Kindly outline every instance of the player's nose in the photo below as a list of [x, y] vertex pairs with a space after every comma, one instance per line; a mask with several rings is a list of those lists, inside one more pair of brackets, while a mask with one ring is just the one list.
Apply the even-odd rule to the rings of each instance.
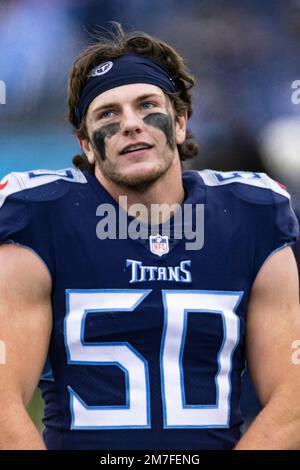
[[127, 135], [133, 133], [141, 133], [143, 128], [143, 120], [141, 116], [135, 110], [130, 107], [124, 109], [122, 114], [121, 125], [121, 132], [125, 135]]

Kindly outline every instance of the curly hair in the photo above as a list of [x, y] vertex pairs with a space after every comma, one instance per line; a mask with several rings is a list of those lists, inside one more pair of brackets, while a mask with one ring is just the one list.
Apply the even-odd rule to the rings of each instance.
[[[108, 37], [98, 37], [96, 42], [85, 49], [78, 57], [74, 63], [69, 76], [68, 93], [68, 118], [78, 138], [83, 139], [88, 139], [85, 117], [78, 126], [75, 110], [79, 103], [82, 90], [90, 71], [96, 66], [104, 62], [121, 56], [128, 52], [132, 52], [143, 55], [149, 56], [161, 63], [169, 72], [175, 82], [178, 91], [174, 93], [163, 92], [170, 98], [175, 114], [175, 118], [182, 116], [186, 112], [189, 119], [192, 114], [192, 99], [191, 90], [195, 83], [194, 77], [190, 73], [185, 65], [182, 57], [168, 44], [146, 33], [138, 31], [129, 32], [125, 32], [119, 23], [112, 22], [114, 29]], [[179, 156], [182, 161], [192, 158], [198, 153], [198, 147], [190, 131], [187, 131], [186, 139], [182, 144], [178, 145]], [[93, 169], [85, 155], [76, 155], [73, 159], [73, 163], [76, 167]]]

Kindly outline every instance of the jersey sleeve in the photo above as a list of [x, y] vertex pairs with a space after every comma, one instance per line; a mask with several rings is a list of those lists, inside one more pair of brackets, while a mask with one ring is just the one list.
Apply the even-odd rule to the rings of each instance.
[[22, 246], [33, 252], [43, 262], [50, 274], [52, 281], [54, 278], [54, 261], [51, 252], [51, 244], [50, 235], [46, 221], [46, 216], [41, 217], [42, 210], [38, 211], [36, 205], [34, 206], [28, 194], [28, 187], [26, 187], [25, 172], [22, 179], [22, 173], [11, 173], [2, 179], [0, 186], [0, 243], [10, 243]]
[[26, 200], [26, 195], [22, 183], [16, 175], [11, 173], [3, 178], [0, 184], [0, 242], [14, 242], [31, 247], [33, 241], [32, 220], [30, 206]]
[[291, 206], [291, 197], [284, 187], [266, 175], [265, 176], [266, 178], [273, 196], [274, 204], [274, 230], [273, 251], [285, 245], [295, 243], [299, 237], [299, 226], [297, 218]]
[[[13, 243], [21, 245], [31, 250], [44, 262], [54, 283], [56, 272], [56, 254], [61, 252], [66, 235], [61, 230], [61, 217], [65, 218], [66, 213], [71, 213], [71, 207], [78, 205], [77, 194], [78, 184], [86, 184], [87, 181], [82, 171], [70, 168], [59, 170], [52, 170], [42, 169], [23, 172], [13, 172], [4, 177], [0, 183], [0, 243]], [[75, 193], [72, 192], [75, 187]]]
[[256, 269], [256, 273], [267, 259], [277, 251], [289, 245], [293, 245], [299, 238], [299, 223], [291, 204], [291, 198], [289, 194], [283, 186], [264, 174], [265, 181], [270, 191], [271, 199], [272, 204], [266, 206], [266, 210], [265, 217], [260, 224], [260, 228], [257, 234]]

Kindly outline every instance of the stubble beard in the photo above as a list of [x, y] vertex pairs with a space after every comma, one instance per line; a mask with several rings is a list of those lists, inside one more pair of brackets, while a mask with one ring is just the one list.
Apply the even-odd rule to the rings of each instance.
[[97, 164], [104, 177], [123, 188], [133, 189], [137, 191], [143, 191], [161, 178], [168, 170], [172, 164], [175, 156], [175, 154], [168, 149], [164, 160], [160, 164], [160, 162], [154, 167], [145, 171], [132, 174], [124, 174], [123, 170], [118, 170], [117, 166], [109, 161], [109, 158], [106, 158], [105, 161], [98, 157], [96, 165]]

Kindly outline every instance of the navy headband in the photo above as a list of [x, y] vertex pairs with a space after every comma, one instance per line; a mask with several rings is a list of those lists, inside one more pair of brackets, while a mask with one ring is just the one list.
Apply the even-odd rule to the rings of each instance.
[[155, 60], [147, 56], [130, 53], [103, 63], [94, 68], [89, 74], [86, 82], [82, 90], [79, 104], [75, 110], [78, 127], [85, 115], [90, 104], [97, 96], [104, 92], [113, 88], [128, 84], [141, 83], [153, 84], [168, 92], [173, 93], [177, 91], [176, 85], [166, 69]]

